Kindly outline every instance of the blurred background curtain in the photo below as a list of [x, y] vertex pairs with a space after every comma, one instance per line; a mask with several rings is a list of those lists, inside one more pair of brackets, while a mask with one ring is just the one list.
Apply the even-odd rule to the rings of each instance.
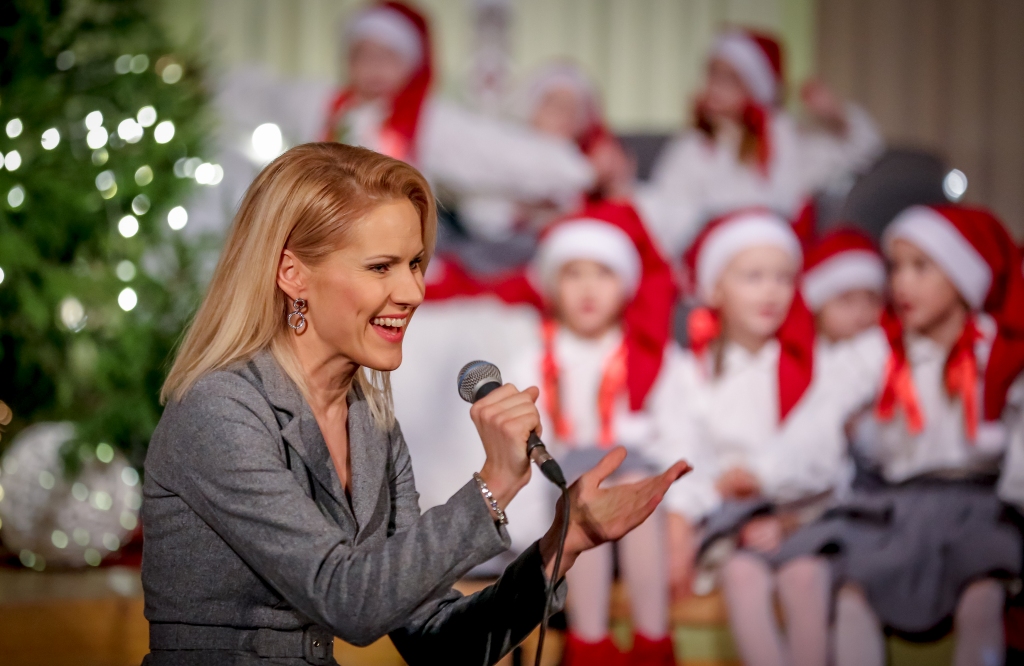
[[[799, 82], [815, 72], [842, 95], [865, 105], [878, 121], [891, 144], [932, 150], [970, 179], [965, 201], [989, 204], [1019, 235], [1024, 235], [1024, 4], [1020, 0], [503, 0], [511, 8], [508, 38], [509, 71], [514, 84], [534, 67], [554, 57], [571, 57], [582, 63], [600, 85], [611, 125], [619, 132], [672, 132], [686, 120], [692, 92], [701, 79], [704, 52], [719, 27], [729, 24], [759, 26], [782, 34], [787, 50], [791, 102]], [[257, 64], [284, 76], [342, 81], [339, 35], [344, 18], [363, 5], [363, 0], [167, 0], [164, 11], [169, 25], [181, 39], [196, 39], [212, 48], [215, 68]], [[464, 100], [474, 49], [474, 8], [489, 0], [419, 0], [434, 20], [442, 92]]]
[[965, 200], [991, 206], [1019, 237], [1024, 236], [1024, 3], [1019, 0], [818, 0], [817, 5], [817, 72], [840, 93], [866, 106], [892, 143], [937, 151], [949, 165], [965, 172], [969, 182]]
[[[509, 45], [513, 82], [521, 80], [533, 68], [555, 57], [568, 57], [580, 62], [597, 82], [605, 98], [610, 122], [620, 131], [671, 131], [679, 127], [688, 111], [690, 93], [700, 81], [704, 53], [720, 26], [727, 24], [758, 26], [783, 34], [788, 48], [788, 75], [803, 78], [811, 69], [814, 52], [813, 0], [507, 0], [510, 8]], [[213, 49], [216, 65], [261, 64], [280, 74], [339, 81], [344, 78], [338, 44], [344, 19], [366, 4], [365, 0], [168, 0], [165, 12], [178, 37], [196, 36]], [[435, 32], [435, 56], [439, 62], [441, 90], [457, 97], [464, 96], [474, 45], [474, 9], [487, 0], [421, 0], [413, 2], [431, 15]]]

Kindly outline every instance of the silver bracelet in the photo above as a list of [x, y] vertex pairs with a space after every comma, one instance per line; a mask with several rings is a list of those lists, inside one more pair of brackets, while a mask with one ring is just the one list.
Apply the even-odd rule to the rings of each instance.
[[497, 523], [500, 525], [507, 525], [508, 521], [505, 513], [499, 506], [496, 499], [484, 480], [479, 473], [474, 472], [473, 477], [476, 482], [483, 497], [488, 504], [490, 508], [497, 517]]

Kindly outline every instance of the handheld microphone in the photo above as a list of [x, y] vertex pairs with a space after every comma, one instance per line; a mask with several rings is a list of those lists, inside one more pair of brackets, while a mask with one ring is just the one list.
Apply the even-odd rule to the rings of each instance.
[[[493, 364], [485, 361], [477, 360], [468, 363], [458, 372], [457, 383], [459, 395], [468, 402], [474, 403], [502, 385], [502, 381], [499, 369]], [[550, 455], [535, 431], [531, 431], [527, 444], [527, 451], [530, 458], [540, 469], [544, 476], [557, 486], [564, 489], [567, 484], [563, 473], [557, 462]]]

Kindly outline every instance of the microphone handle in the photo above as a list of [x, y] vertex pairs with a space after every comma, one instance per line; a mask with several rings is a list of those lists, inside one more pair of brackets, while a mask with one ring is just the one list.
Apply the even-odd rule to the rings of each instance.
[[557, 462], [551, 457], [542, 441], [537, 435], [535, 431], [531, 431], [527, 444], [528, 448], [527, 451], [530, 458], [540, 469], [546, 478], [560, 488], [566, 488], [567, 484], [563, 473]]

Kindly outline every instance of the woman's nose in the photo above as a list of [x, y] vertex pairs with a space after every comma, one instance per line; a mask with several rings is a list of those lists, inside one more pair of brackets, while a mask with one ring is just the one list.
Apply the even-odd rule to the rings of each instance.
[[408, 307], [416, 307], [421, 304], [424, 299], [425, 288], [422, 271], [406, 268], [397, 278], [391, 296], [392, 301], [398, 305]]

